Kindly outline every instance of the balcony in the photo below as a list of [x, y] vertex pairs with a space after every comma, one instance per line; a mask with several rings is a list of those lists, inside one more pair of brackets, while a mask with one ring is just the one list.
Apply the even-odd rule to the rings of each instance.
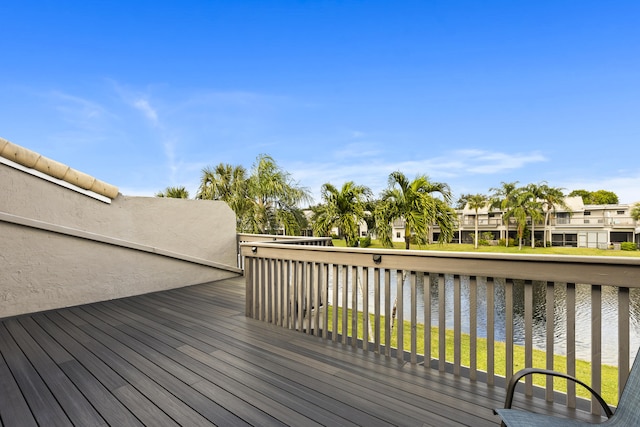
[[[503, 405], [505, 382], [519, 366], [532, 366], [537, 347], [547, 351], [546, 367], [552, 364], [550, 354], [563, 353], [567, 363], [555, 367], [572, 373], [583, 357], [591, 362], [590, 381], [598, 391], [607, 389], [602, 373], [612, 359], [620, 371], [613, 394], [622, 386], [640, 340], [635, 332], [639, 259], [516, 256], [373, 250], [325, 247], [327, 240], [235, 235], [235, 218], [226, 203], [127, 197], [114, 193], [103, 197], [7, 160], [0, 162], [0, 178], [13, 184], [2, 187], [0, 297], [0, 426], [130, 425], [358, 425], [481, 426], [498, 425], [490, 409]], [[601, 419], [597, 409], [572, 389], [565, 391], [524, 383], [515, 406], [593, 421]]]
[[[609, 402], [615, 402], [624, 383], [640, 339], [633, 326], [637, 321], [637, 306], [640, 268], [640, 258], [445, 253], [414, 251], [393, 251], [319, 247], [299, 247], [284, 244], [255, 242], [242, 244], [247, 284], [247, 316], [289, 330], [294, 330], [368, 354], [393, 359], [417, 369], [431, 367], [442, 375], [451, 374], [457, 379], [465, 378], [472, 384], [482, 384], [496, 393], [517, 369], [532, 366], [560, 370], [575, 375], [586, 364], [589, 372], [579, 374], [598, 391], [610, 395]], [[529, 381], [522, 386], [523, 399], [533, 405], [554, 403], [571, 412], [576, 408], [596, 416], [600, 415], [599, 404], [582, 399], [574, 387], [556, 388], [551, 382], [539, 385]], [[603, 383], [604, 372], [612, 369], [616, 378]], [[554, 354], [562, 356], [561, 363], [554, 361]]]
[[[620, 338], [613, 352], [620, 368], [620, 383], [624, 383], [630, 360], [629, 304], [640, 266], [636, 259], [580, 259], [576, 257], [478, 256], [304, 246], [290, 242], [252, 242], [240, 244], [246, 267], [246, 276], [138, 296], [8, 318], [1, 322], [0, 413], [3, 425], [384, 425], [483, 426], [498, 425], [490, 410], [503, 404], [505, 378], [497, 373], [503, 363], [508, 373], [531, 362], [535, 331], [534, 304], [540, 283], [521, 279], [528, 276], [544, 282], [545, 298], [552, 298], [558, 287], [566, 288], [566, 338], [555, 339], [558, 314], [547, 310], [546, 345], [568, 355], [567, 371], [571, 371], [584, 344], [575, 338], [584, 326], [576, 316], [576, 291], [588, 285], [591, 304], [591, 338], [592, 382], [599, 390], [603, 341], [601, 313], [603, 295], [615, 290], [619, 313], [616, 325], [605, 325]], [[594, 421], [601, 417], [571, 389], [567, 394], [524, 384], [516, 406]], [[499, 346], [496, 309], [500, 301], [506, 302], [504, 315], [506, 359], [500, 363], [496, 355]], [[423, 350], [415, 345], [420, 322], [451, 325], [451, 330], [424, 328], [423, 334], [430, 335]], [[514, 352], [520, 339], [514, 332], [522, 322], [524, 355], [520, 361]], [[486, 325], [486, 354], [480, 350], [479, 324]], [[392, 328], [393, 301], [397, 299], [395, 325], [409, 321], [410, 329]], [[461, 362], [466, 351], [476, 355], [468, 366]], [[444, 342], [454, 340], [454, 353], [448, 355]], [[489, 369], [479, 369], [481, 357], [487, 359]], [[425, 366], [423, 354], [435, 354]], [[425, 304], [418, 316], [418, 300]], [[420, 284], [426, 291], [418, 299]], [[469, 347], [461, 346], [467, 335]], [[466, 293], [472, 304], [464, 303]]]

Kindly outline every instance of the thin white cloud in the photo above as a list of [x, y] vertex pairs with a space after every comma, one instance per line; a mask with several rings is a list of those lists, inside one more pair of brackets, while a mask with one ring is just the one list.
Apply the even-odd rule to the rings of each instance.
[[362, 161], [366, 158], [369, 158], [379, 156], [383, 154], [381, 149], [376, 144], [363, 142], [356, 143], [349, 143], [332, 152], [332, 157], [337, 160], [348, 161], [354, 160], [357, 161]]
[[470, 149], [453, 151], [445, 156], [434, 159], [433, 165], [440, 165], [438, 169], [451, 171], [453, 167], [457, 168], [456, 175], [462, 174], [497, 174], [512, 170], [519, 169], [531, 163], [535, 163], [548, 161], [543, 155], [537, 152], [525, 153], [515, 153], [493, 152], [484, 150]]
[[424, 174], [434, 181], [447, 182], [454, 179], [458, 180], [465, 179], [473, 180], [477, 175], [497, 175], [509, 170], [516, 170], [529, 164], [546, 161], [545, 157], [538, 153], [514, 153], [492, 152], [484, 150], [455, 150], [436, 157], [401, 161], [391, 159], [388, 153], [378, 152], [374, 155], [365, 158], [361, 153], [357, 156], [340, 157], [339, 154], [358, 154], [357, 144], [335, 151], [333, 157], [338, 161], [329, 163], [318, 163], [300, 162], [292, 165], [290, 172], [303, 185], [311, 189], [315, 201], [319, 202], [319, 189], [326, 181], [338, 186], [348, 181], [369, 186], [376, 195], [386, 187], [389, 174], [394, 171], [400, 171], [410, 178]]
[[156, 110], [152, 107], [147, 99], [141, 98], [137, 98], [139, 99], [134, 100], [132, 105], [137, 109], [142, 112], [147, 119], [154, 125], [158, 125], [158, 115]]
[[54, 105], [55, 110], [60, 114], [62, 119], [71, 124], [79, 128], [86, 129], [94, 129], [102, 124], [103, 119], [107, 119], [112, 117], [102, 105], [96, 102], [80, 97], [59, 91], [54, 91], [49, 94], [48, 98]]

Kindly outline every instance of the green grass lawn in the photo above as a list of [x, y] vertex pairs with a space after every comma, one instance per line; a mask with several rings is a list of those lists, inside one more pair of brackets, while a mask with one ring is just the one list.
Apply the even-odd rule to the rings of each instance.
[[[473, 244], [460, 244], [451, 243], [447, 244], [411, 245], [411, 250], [434, 250], [441, 251], [491, 253], [509, 253], [532, 254], [580, 255], [581, 256], [612, 256], [635, 257], [640, 257], [640, 251], [607, 250], [603, 249], [587, 248], [553, 247], [541, 248], [543, 247], [533, 248], [529, 246], [523, 246], [522, 250], [518, 250], [518, 246], [513, 247], [495, 246], [480, 246], [476, 250]], [[346, 247], [344, 239], [333, 239], [333, 245], [337, 247]], [[384, 248], [378, 240], [372, 239], [370, 248]], [[395, 249], [405, 249], [405, 242], [393, 242]]]
[[[618, 399], [618, 368], [614, 366], [602, 365], [602, 387], [601, 394], [607, 403], [616, 406]], [[495, 342], [494, 346], [495, 374], [504, 377], [506, 372], [506, 345], [502, 342]], [[477, 370], [487, 372], [487, 340], [480, 337], [477, 341]], [[576, 360], [576, 377], [588, 384], [591, 384], [591, 363], [587, 361]], [[462, 333], [461, 344], [461, 364], [467, 368], [470, 364], [470, 336]], [[523, 346], [514, 346], [514, 373], [525, 367], [525, 350]], [[454, 330], [447, 330], [445, 335], [446, 353], [446, 361], [453, 362], [454, 357]], [[431, 358], [439, 358], [439, 329], [433, 326], [431, 334]], [[546, 352], [533, 349], [533, 367], [540, 368], [546, 368]], [[424, 343], [424, 324], [418, 324], [416, 330], [417, 353], [423, 355]], [[410, 351], [411, 335], [411, 323], [405, 320], [403, 333], [404, 351]], [[554, 355], [554, 370], [566, 372], [566, 356]], [[554, 382], [554, 390], [566, 392], [567, 381], [556, 378]], [[358, 338], [363, 339], [363, 314], [359, 311], [357, 323]], [[545, 377], [540, 375], [533, 375], [534, 384], [543, 387], [545, 386]], [[352, 310], [348, 309], [347, 333], [352, 336]], [[576, 390], [578, 396], [590, 398], [589, 392], [577, 384]], [[391, 336], [391, 346], [397, 349], [397, 330], [393, 329]], [[342, 308], [338, 308], [338, 333], [342, 333]], [[385, 323], [384, 316], [381, 316], [381, 343], [384, 344], [385, 330]], [[331, 332], [333, 326], [332, 315], [332, 309], [330, 305], [328, 313], [329, 317], [328, 328]], [[370, 315], [371, 330], [374, 330], [374, 316]], [[368, 337], [371, 342], [373, 337]]]

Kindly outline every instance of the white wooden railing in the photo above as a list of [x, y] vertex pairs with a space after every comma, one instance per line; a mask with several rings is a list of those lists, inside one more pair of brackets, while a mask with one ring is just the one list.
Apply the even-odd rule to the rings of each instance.
[[[519, 368], [533, 366], [533, 355], [536, 348], [547, 353], [543, 368], [561, 370], [575, 376], [578, 358], [591, 362], [591, 376], [585, 379], [597, 391], [602, 391], [603, 342], [618, 368], [618, 391], [622, 389], [638, 345], [630, 305], [640, 284], [640, 258], [534, 255], [385, 250], [307, 246], [253, 241], [241, 244], [241, 254], [245, 260], [246, 292], [246, 315], [250, 317], [368, 351], [379, 353], [402, 362], [420, 364], [493, 385], [503, 385]], [[559, 393], [550, 380], [542, 392], [548, 401], [563, 399], [569, 407], [581, 406], [574, 386], [569, 382], [566, 392]], [[603, 289], [607, 295], [614, 293], [614, 320], [603, 320]], [[587, 294], [587, 321], [582, 321], [585, 308], [576, 304], [576, 296]], [[566, 355], [566, 366], [554, 366], [555, 353]], [[524, 388], [525, 394], [532, 395], [537, 391], [529, 377]], [[598, 415], [601, 407], [592, 401], [591, 412]], [[557, 293], [562, 293], [560, 308]], [[611, 339], [618, 349], [611, 349]]]

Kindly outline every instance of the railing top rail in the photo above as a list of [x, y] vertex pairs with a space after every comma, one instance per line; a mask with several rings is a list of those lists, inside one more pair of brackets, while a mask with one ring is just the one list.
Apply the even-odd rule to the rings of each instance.
[[268, 242], [272, 243], [276, 242], [286, 244], [286, 243], [313, 242], [327, 242], [332, 240], [331, 237], [316, 237], [294, 236], [278, 235], [260, 234], [238, 233], [238, 239], [241, 243], [250, 242]]
[[504, 277], [515, 279], [606, 285], [640, 288], [640, 258], [628, 257], [553, 255], [545, 254], [511, 254], [407, 250], [303, 246], [255, 241], [240, 244], [242, 256], [314, 262], [343, 265], [354, 265], [390, 269], [399, 269], [475, 276]]

